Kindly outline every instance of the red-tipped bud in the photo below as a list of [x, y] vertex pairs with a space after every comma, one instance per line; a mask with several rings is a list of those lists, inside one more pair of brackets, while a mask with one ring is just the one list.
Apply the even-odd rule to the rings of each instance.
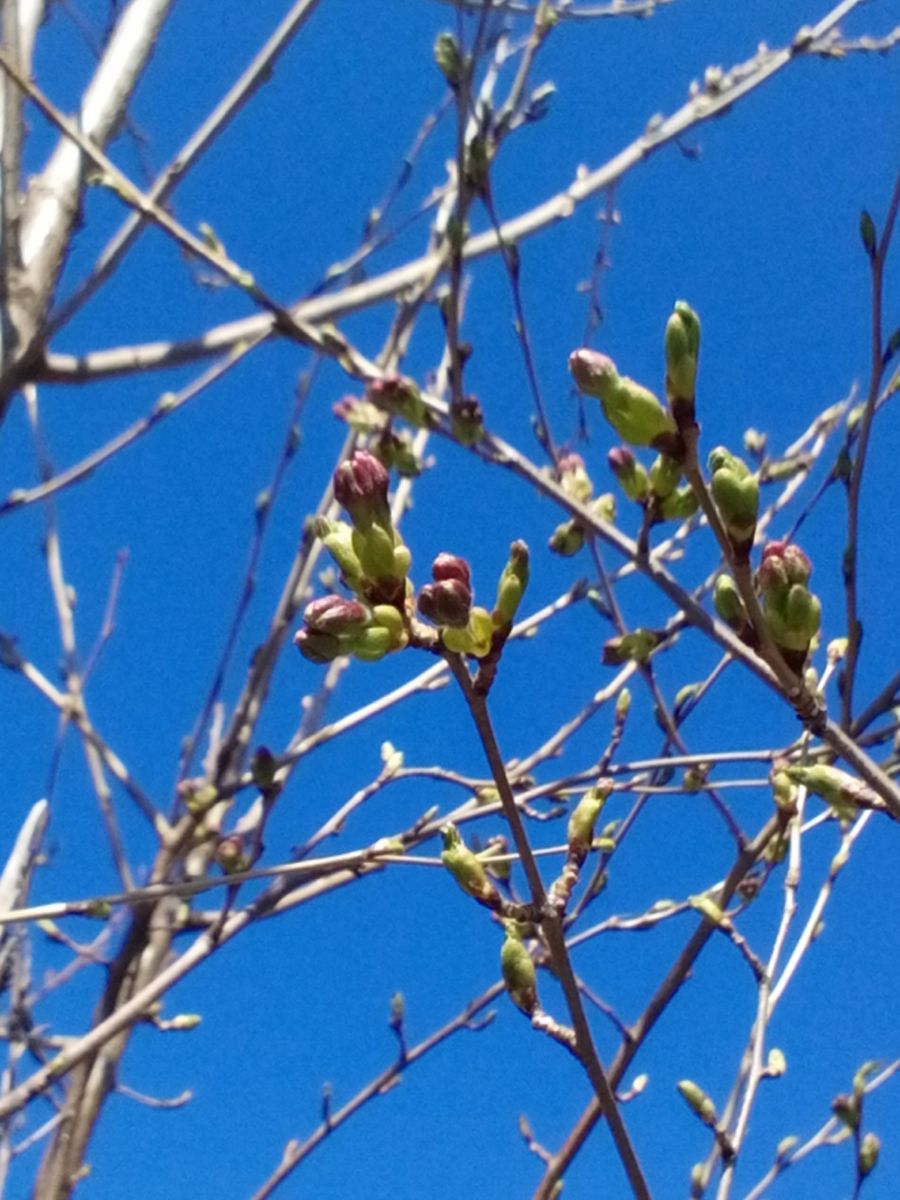
[[645, 468], [637, 460], [629, 448], [625, 446], [617, 446], [609, 451], [607, 460], [610, 468], [628, 499], [640, 502], [646, 501], [649, 491], [649, 480]]
[[366, 607], [358, 601], [331, 594], [313, 601], [304, 610], [304, 623], [308, 629], [317, 633], [328, 633], [338, 636], [362, 629], [366, 624], [370, 615]]
[[335, 499], [347, 512], [356, 527], [365, 531], [374, 523], [390, 528], [390, 513], [388, 503], [389, 475], [383, 464], [371, 454], [365, 451], [355, 451], [351, 459], [343, 461], [334, 473], [333, 482]]
[[399, 375], [390, 375], [380, 379], [371, 381], [367, 387], [367, 396], [374, 404], [388, 412], [401, 417], [416, 427], [424, 425], [427, 417], [427, 411], [417, 386], [413, 380]]
[[471, 590], [471, 575], [469, 566], [464, 558], [445, 552], [438, 555], [432, 563], [432, 576], [435, 582], [440, 582], [453, 579], [458, 581]]
[[456, 578], [450, 578], [422, 587], [417, 602], [418, 609], [421, 614], [438, 626], [448, 626], [454, 628], [462, 628], [468, 625], [472, 601], [472, 593], [465, 583]]
[[303, 656], [312, 662], [320, 664], [331, 662], [343, 653], [340, 639], [333, 634], [316, 632], [303, 628], [294, 636], [294, 643]]

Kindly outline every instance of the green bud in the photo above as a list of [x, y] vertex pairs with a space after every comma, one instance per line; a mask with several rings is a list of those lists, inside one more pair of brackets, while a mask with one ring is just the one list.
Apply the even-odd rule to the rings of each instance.
[[347, 651], [362, 661], [378, 661], [394, 648], [391, 631], [379, 625], [372, 625], [347, 641]]
[[444, 848], [441, 855], [442, 862], [461, 889], [481, 904], [496, 911], [501, 907], [501, 899], [495, 887], [488, 877], [485, 868], [476, 856], [464, 843], [455, 825], [448, 823], [441, 830]]
[[649, 483], [651, 492], [660, 500], [664, 500], [672, 494], [680, 481], [682, 473], [680, 464], [669, 456], [662, 454], [656, 458], [649, 471]]
[[861, 1116], [859, 1102], [856, 1096], [843, 1094], [835, 1097], [831, 1106], [833, 1114], [852, 1132], [858, 1129]]
[[864, 785], [853, 776], [833, 766], [819, 763], [810, 765], [792, 765], [785, 768], [783, 773], [793, 782], [822, 798], [833, 811], [836, 817], [843, 820], [852, 819], [856, 814], [858, 800], [868, 799], [868, 792]]
[[716, 505], [734, 551], [748, 552], [754, 537], [759, 505], [759, 489], [757, 481], [745, 468], [743, 474], [732, 467], [723, 465], [717, 468], [712, 475], [711, 489]]
[[716, 578], [713, 588], [713, 601], [717, 614], [737, 633], [744, 629], [747, 623], [746, 611], [737, 586], [733, 578], [727, 574], [721, 574]]
[[677, 441], [677, 429], [670, 413], [666, 411], [652, 392], [628, 377], [619, 376], [614, 363], [608, 357], [590, 349], [574, 351], [569, 360], [570, 370], [577, 385], [581, 390], [600, 399], [604, 414], [608, 422], [623, 440], [633, 445], [658, 446], [673, 444]]
[[381, 604], [374, 606], [372, 616], [375, 626], [386, 629], [390, 637], [390, 650], [402, 648], [408, 644], [408, 637], [405, 626], [403, 614], [393, 605]]
[[567, 831], [568, 853], [580, 866], [591, 849], [596, 820], [601, 812], [613, 786], [611, 780], [603, 780], [584, 793], [570, 816]]
[[593, 514], [609, 524], [614, 524], [616, 519], [617, 511], [615, 498], [612, 493], [603, 493], [592, 501], [588, 507]]
[[650, 486], [647, 471], [626, 445], [610, 449], [608, 456], [608, 464], [627, 498], [637, 502], [643, 502], [648, 496]]
[[583, 459], [579, 454], [571, 453], [561, 458], [558, 464], [558, 469], [561, 486], [566, 495], [582, 504], [586, 504], [592, 494], [592, 483], [586, 471]]
[[474, 396], [469, 396], [451, 407], [451, 433], [454, 439], [462, 446], [469, 447], [477, 444], [484, 436], [483, 413], [480, 405]]
[[366, 530], [354, 529], [351, 536], [353, 550], [356, 554], [361, 566], [363, 575], [369, 579], [376, 580], [394, 575], [395, 565], [395, 544], [393, 531], [379, 524], [372, 523]]
[[860, 1145], [858, 1157], [858, 1166], [860, 1178], [866, 1178], [877, 1164], [880, 1152], [880, 1139], [873, 1132], [868, 1132], [864, 1136]]
[[861, 212], [859, 225], [861, 241], [867, 254], [870, 259], [874, 259], [876, 251], [876, 246], [877, 236], [874, 222], [867, 210], [863, 209]]
[[457, 91], [462, 81], [464, 65], [458, 42], [450, 32], [443, 32], [436, 37], [433, 50], [435, 62], [451, 89]]
[[526, 1015], [531, 1016], [537, 1007], [536, 972], [534, 963], [517, 932], [514, 922], [505, 922], [506, 937], [502, 946], [500, 958], [502, 975], [507, 992], [515, 1005]]
[[571, 557], [577, 553], [583, 548], [585, 537], [583, 528], [575, 519], [562, 523], [556, 527], [548, 542], [548, 546], [551, 551], [564, 557]]
[[629, 633], [615, 637], [606, 641], [603, 646], [602, 661], [605, 665], [619, 665], [631, 660], [642, 664], [647, 662], [652, 652], [659, 644], [661, 639], [659, 633], [650, 629], [639, 628]]
[[796, 786], [791, 776], [782, 767], [773, 771], [771, 775], [771, 782], [774, 800], [777, 807], [788, 812], [794, 812], [796, 808], [797, 794]]
[[679, 401], [693, 403], [698, 362], [701, 329], [699, 318], [692, 308], [684, 301], [677, 301], [674, 310], [667, 323], [665, 334], [665, 346], [667, 391], [674, 409]]
[[627, 687], [623, 687], [617, 696], [616, 705], [616, 721], [623, 721], [626, 719], [631, 707], [632, 697], [630, 691]]
[[353, 529], [343, 521], [332, 521], [324, 518], [316, 525], [317, 533], [326, 549], [339, 568], [348, 585], [356, 591], [363, 572], [362, 567], [353, 546]]
[[398, 375], [390, 375], [380, 379], [371, 381], [367, 387], [367, 396], [369, 400], [382, 409], [405, 420], [415, 427], [422, 427], [427, 424], [428, 414], [427, 409], [416, 384], [412, 379]]
[[502, 628], [512, 623], [529, 579], [529, 554], [527, 544], [519, 540], [511, 544], [509, 559], [501, 574], [492, 618], [496, 628]]
[[715, 1107], [709, 1096], [695, 1083], [687, 1078], [676, 1083], [677, 1089], [692, 1111], [708, 1126], [714, 1127], [717, 1119]]
[[477, 658], [484, 658], [489, 652], [493, 641], [494, 625], [491, 616], [484, 608], [473, 606], [470, 611], [468, 623], [464, 628], [444, 627], [441, 631], [442, 642], [447, 649], [457, 653], [472, 655]]
[[678, 488], [665, 498], [659, 509], [660, 516], [666, 520], [685, 520], [695, 514], [698, 508], [698, 501], [689, 483]]

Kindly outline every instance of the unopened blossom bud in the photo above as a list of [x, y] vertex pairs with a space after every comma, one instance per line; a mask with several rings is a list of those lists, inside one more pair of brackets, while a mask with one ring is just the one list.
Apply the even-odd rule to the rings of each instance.
[[617, 481], [628, 499], [639, 502], [646, 500], [649, 492], [649, 482], [647, 472], [628, 447], [619, 446], [609, 450], [607, 462]]
[[684, 520], [694, 515], [698, 508], [698, 502], [692, 488], [688, 483], [677, 488], [663, 500], [659, 508], [659, 515], [665, 520]]
[[458, 89], [461, 83], [464, 69], [464, 62], [457, 40], [451, 32], [443, 32], [436, 37], [433, 51], [436, 64], [449, 85], [454, 91]]
[[507, 992], [515, 1005], [529, 1017], [533, 1014], [537, 1006], [536, 973], [534, 962], [524, 945], [514, 922], [505, 922], [506, 936], [501, 951], [501, 972]]
[[748, 555], [754, 537], [759, 505], [759, 484], [743, 462], [723, 449], [719, 448], [710, 454], [710, 465], [712, 469], [711, 490], [720, 516], [734, 551], [743, 556]]
[[854, 1131], [858, 1128], [861, 1116], [859, 1102], [855, 1095], [841, 1094], [834, 1098], [831, 1107], [834, 1114], [849, 1130]]
[[548, 542], [548, 546], [551, 551], [564, 557], [571, 557], [577, 553], [583, 548], [585, 537], [583, 528], [575, 519], [562, 523], [556, 527]]
[[233, 833], [219, 839], [216, 847], [215, 856], [216, 863], [225, 874], [231, 874], [249, 869], [250, 863], [249, 857], [245, 852], [242, 835]]
[[477, 399], [471, 395], [466, 397], [461, 401], [451, 406], [451, 433], [454, 439], [462, 445], [467, 447], [475, 445], [484, 438], [483, 412]]
[[713, 1127], [717, 1120], [715, 1107], [710, 1097], [692, 1080], [686, 1079], [677, 1082], [677, 1088], [682, 1097], [697, 1116], [706, 1124]]
[[[700, 321], [693, 309], [685, 301], [677, 301], [674, 310], [667, 323], [665, 334], [666, 380], [668, 397], [676, 416], [693, 417], [693, 406], [700, 342]], [[680, 407], [686, 410], [683, 414], [679, 412]]]
[[471, 590], [471, 574], [469, 565], [466, 560], [459, 556], [444, 552], [437, 555], [432, 564], [432, 577], [436, 583], [448, 580], [457, 580]]
[[385, 417], [372, 403], [355, 395], [349, 394], [344, 396], [331, 407], [335, 416], [350, 426], [355, 432], [366, 434], [380, 431], [385, 423]]
[[294, 643], [303, 656], [314, 663], [321, 664], [330, 662], [346, 653], [339, 638], [333, 634], [316, 632], [305, 628], [299, 631], [294, 637]]
[[468, 586], [458, 579], [452, 578], [423, 586], [417, 600], [418, 611], [435, 625], [462, 628], [468, 624], [472, 601], [472, 594]]
[[861, 1179], [866, 1178], [877, 1164], [880, 1152], [880, 1140], [877, 1135], [872, 1132], [867, 1132], [861, 1142], [858, 1155], [859, 1174]]
[[381, 462], [367, 451], [358, 450], [354, 452], [351, 458], [339, 464], [333, 476], [334, 498], [347, 512], [357, 530], [367, 531], [374, 523], [388, 530], [391, 526], [388, 493], [389, 477], [387, 471]]
[[501, 899], [494, 885], [490, 880], [483, 865], [476, 856], [465, 844], [455, 825], [448, 823], [441, 830], [444, 848], [441, 855], [442, 862], [461, 889], [481, 904], [496, 911], [501, 907]]
[[525, 541], [517, 540], [510, 546], [510, 557], [501, 574], [492, 618], [495, 626], [501, 628], [511, 623], [514, 619], [520, 602], [529, 581], [529, 552]]
[[379, 625], [372, 625], [362, 631], [347, 642], [347, 650], [360, 660], [373, 662], [381, 659], [394, 648], [391, 630]]
[[716, 578], [713, 588], [713, 601], [717, 614], [736, 632], [743, 630], [747, 623], [747, 618], [745, 608], [735, 581], [731, 576], [723, 573]]
[[660, 643], [660, 635], [654, 630], [640, 628], [631, 632], [607, 640], [604, 644], [602, 654], [603, 665], [618, 665], [631, 661], [643, 664], [648, 661], [651, 653]]
[[306, 606], [303, 619], [308, 630], [318, 633], [326, 633], [338, 636], [365, 628], [370, 616], [368, 609], [357, 600], [347, 599], [337, 595], [329, 595], [315, 600]]
[[592, 483], [587, 473], [582, 457], [575, 453], [570, 453], [560, 459], [558, 465], [561, 485], [565, 493], [573, 499], [583, 504], [590, 499], [592, 492]]
[[612, 789], [612, 781], [604, 780], [587, 790], [581, 798], [570, 816], [567, 829], [568, 852], [580, 866], [591, 849], [595, 824]]
[[423, 463], [416, 454], [408, 435], [385, 430], [372, 447], [374, 453], [387, 469], [396, 471], [401, 478], [416, 478], [422, 473]]
[[616, 519], [617, 511], [615, 496], [611, 493], [603, 493], [590, 502], [589, 506], [589, 510], [596, 516], [610, 524], [614, 524]]
[[596, 351], [587, 348], [574, 351], [569, 357], [569, 367], [577, 386], [583, 391], [600, 399], [605, 417], [621, 438], [632, 445], [661, 446], [677, 441], [677, 431], [674, 420], [651, 391], [627, 377], [620, 377], [612, 360]]
[[798, 764], [785, 767], [783, 773], [794, 783], [804, 787], [809, 791], [825, 800], [836, 816], [840, 819], [852, 819], [856, 814], [858, 800], [867, 798], [865, 785], [848, 773], [828, 764], [817, 763], [806, 765]]
[[353, 548], [352, 528], [343, 521], [334, 521], [322, 517], [316, 524], [315, 528], [325, 547], [339, 568], [348, 585], [356, 591], [362, 576], [362, 568], [358, 556]]
[[368, 399], [380, 408], [407, 421], [416, 428], [426, 424], [428, 414], [417, 385], [412, 379], [398, 375], [391, 375], [369, 382], [366, 392]]
[[662, 501], [672, 494], [680, 481], [682, 472], [680, 464], [669, 456], [661, 454], [656, 458], [649, 471], [649, 483], [652, 493]]
[[780, 541], [770, 541], [763, 549], [761, 563], [757, 573], [757, 579], [760, 590], [765, 593], [786, 592], [790, 585], [807, 583], [812, 573], [812, 565], [810, 559], [797, 544]]

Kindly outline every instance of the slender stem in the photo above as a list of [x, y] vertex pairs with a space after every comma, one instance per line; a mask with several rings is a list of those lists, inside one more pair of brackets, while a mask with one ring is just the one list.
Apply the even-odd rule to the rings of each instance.
[[487, 705], [487, 698], [475, 688], [464, 661], [458, 655], [447, 654], [447, 661], [460, 686], [481, 741], [529, 886], [533, 902], [541, 914], [541, 927], [550, 952], [552, 964], [564, 992], [575, 1034], [575, 1050], [593, 1085], [600, 1111], [606, 1119], [635, 1197], [639, 1200], [649, 1200], [650, 1192], [617, 1104], [615, 1094], [598, 1056], [584, 1010], [576, 977], [569, 958], [559, 912], [550, 904], [508, 778], [504, 761], [495, 736]]

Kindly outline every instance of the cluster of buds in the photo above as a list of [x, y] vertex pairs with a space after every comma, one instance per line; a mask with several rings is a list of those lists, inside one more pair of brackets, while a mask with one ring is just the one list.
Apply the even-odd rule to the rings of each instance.
[[387, 604], [369, 605], [361, 601], [336, 595], [329, 595], [312, 601], [304, 610], [304, 626], [295, 636], [295, 644], [305, 657], [316, 663], [326, 663], [345, 655], [351, 655], [363, 661], [377, 661], [393, 650], [403, 648], [408, 642], [403, 616], [396, 606]]
[[819, 630], [821, 619], [821, 605], [819, 599], [807, 587], [812, 570], [810, 559], [798, 546], [780, 541], [771, 541], [764, 547], [760, 566], [755, 575], [756, 588], [760, 595], [762, 609], [773, 638], [788, 665], [799, 674], [803, 670], [811, 643]]
[[484, 659], [496, 644], [507, 637], [528, 581], [529, 573], [529, 554], [525, 542], [517, 541], [510, 547], [510, 557], [501, 574], [493, 611], [474, 605], [470, 568], [465, 560], [455, 555], [444, 553], [437, 556], [432, 565], [433, 582], [422, 587], [417, 600], [418, 612], [439, 628], [442, 644], [449, 651]]
[[631, 661], [644, 665], [649, 659], [652, 653], [659, 645], [662, 639], [660, 632], [645, 628], [638, 628], [628, 633], [611, 638], [604, 643], [602, 653], [602, 661], [605, 666], [616, 666]]
[[743, 561], [747, 561], [754, 540], [759, 504], [759, 485], [757, 479], [743, 460], [733, 455], [725, 447], [718, 447], [709, 452], [708, 465], [711, 472], [711, 490], [720, 517], [735, 557]]
[[353, 599], [333, 594], [314, 601], [304, 611], [304, 627], [294, 639], [303, 655], [315, 662], [328, 662], [346, 653], [371, 662], [407, 644], [406, 618], [407, 576], [411, 561], [410, 553], [393, 526], [388, 499], [389, 474], [383, 464], [367, 451], [358, 451], [339, 465], [333, 476], [334, 496], [350, 518], [350, 523], [322, 518], [315, 527], [318, 535], [340, 569], [343, 582], [355, 594]]
[[[812, 568], [809, 558], [798, 546], [782, 541], [771, 541], [763, 547], [761, 563], [754, 576], [754, 584], [763, 616], [773, 639], [788, 666], [799, 675], [803, 671], [812, 642], [819, 630], [821, 619], [821, 602], [807, 587]], [[731, 576], [723, 573], [717, 577], [713, 590], [714, 607], [725, 622], [749, 644], [755, 644], [755, 638], [737, 585]]]
[[578, 389], [599, 399], [606, 420], [623, 440], [631, 445], [652, 447], [660, 450], [671, 449], [678, 445], [678, 432], [673, 416], [663, 406], [653, 392], [628, 377], [620, 376], [613, 359], [588, 347], [573, 351], [569, 358], [569, 368]]
[[[615, 498], [609, 492], [592, 499], [593, 485], [580, 454], [570, 453], [561, 458], [558, 464], [558, 470], [563, 491], [574, 500], [587, 507], [596, 516], [609, 523], [614, 523], [616, 514]], [[582, 549], [586, 534], [585, 526], [575, 517], [556, 527], [548, 542], [550, 551], [566, 557], [572, 556]]]
[[697, 501], [689, 484], [681, 484], [682, 470], [679, 460], [661, 452], [647, 470], [627, 446], [616, 446], [608, 452], [608, 465], [627, 499], [637, 503], [644, 509], [651, 524], [667, 520], [685, 520], [697, 511]]

